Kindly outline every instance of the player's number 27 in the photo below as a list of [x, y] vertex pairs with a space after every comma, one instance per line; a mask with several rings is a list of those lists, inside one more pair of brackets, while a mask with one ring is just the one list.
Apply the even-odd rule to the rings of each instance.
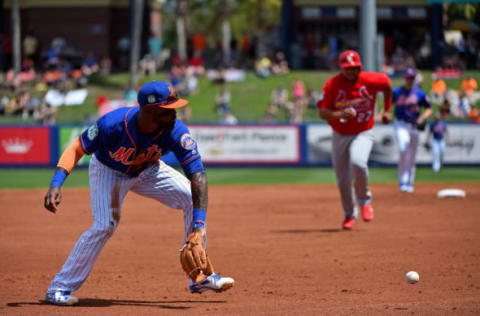
[[362, 122], [367, 122], [369, 121], [372, 114], [372, 111], [370, 110], [366, 112], [362, 112], [358, 113], [357, 118], [357, 122], [361, 123]]

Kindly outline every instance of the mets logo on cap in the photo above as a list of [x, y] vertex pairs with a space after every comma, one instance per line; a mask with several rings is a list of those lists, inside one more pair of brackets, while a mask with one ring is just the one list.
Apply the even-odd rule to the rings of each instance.
[[156, 97], [155, 99], [155, 95], [149, 95], [147, 98], [148, 103], [151, 104], [155, 103]]
[[189, 133], [186, 133], [182, 135], [180, 139], [180, 143], [183, 148], [187, 150], [191, 150], [195, 149], [196, 145], [196, 143], [195, 141]]

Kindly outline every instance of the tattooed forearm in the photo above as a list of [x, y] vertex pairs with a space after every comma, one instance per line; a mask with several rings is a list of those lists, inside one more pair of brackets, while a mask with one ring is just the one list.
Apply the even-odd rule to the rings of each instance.
[[191, 182], [191, 188], [193, 204], [193, 207], [205, 210], [207, 210], [208, 202], [208, 188], [206, 175], [202, 173], [194, 173], [188, 178]]

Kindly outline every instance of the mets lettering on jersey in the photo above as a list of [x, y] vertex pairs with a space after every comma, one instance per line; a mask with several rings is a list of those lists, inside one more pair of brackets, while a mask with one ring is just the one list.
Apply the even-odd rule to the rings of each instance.
[[324, 88], [324, 97], [322, 101], [318, 103], [318, 107], [328, 109], [335, 111], [341, 110], [347, 107], [353, 107], [357, 113], [356, 117], [348, 120], [343, 123], [338, 120], [332, 120], [328, 122], [336, 132], [349, 135], [359, 133], [372, 127], [374, 123], [374, 112], [377, 93], [385, 90], [389, 88], [389, 78], [384, 74], [365, 72], [361, 72], [358, 77], [357, 81], [353, 83], [345, 79], [341, 73], [327, 81]]
[[116, 161], [121, 163], [125, 165], [141, 165], [146, 162], [150, 162], [159, 160], [162, 155], [161, 149], [159, 149], [157, 145], [152, 145], [146, 149], [146, 153], [141, 153], [134, 159], [130, 159], [135, 152], [135, 148], [130, 148], [120, 147], [115, 153], [109, 152], [110, 157]]
[[121, 108], [105, 115], [80, 135], [80, 141], [83, 151], [88, 154], [94, 154], [99, 161], [113, 169], [127, 174], [131, 176], [136, 176], [149, 165], [159, 160], [163, 154], [172, 151], [175, 155], [187, 175], [204, 171], [200, 156], [197, 149], [197, 144], [192, 138], [187, 127], [181, 121], [176, 120], [173, 130], [160, 129], [149, 135], [140, 134], [136, 127], [136, 117], [139, 111], [138, 107], [131, 108]]

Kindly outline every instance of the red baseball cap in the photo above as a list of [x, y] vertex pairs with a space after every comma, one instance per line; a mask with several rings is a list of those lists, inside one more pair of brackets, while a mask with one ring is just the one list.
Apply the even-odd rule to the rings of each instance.
[[352, 50], [347, 50], [342, 53], [340, 57], [340, 68], [357, 67], [362, 67], [362, 65], [359, 54], [356, 51]]

